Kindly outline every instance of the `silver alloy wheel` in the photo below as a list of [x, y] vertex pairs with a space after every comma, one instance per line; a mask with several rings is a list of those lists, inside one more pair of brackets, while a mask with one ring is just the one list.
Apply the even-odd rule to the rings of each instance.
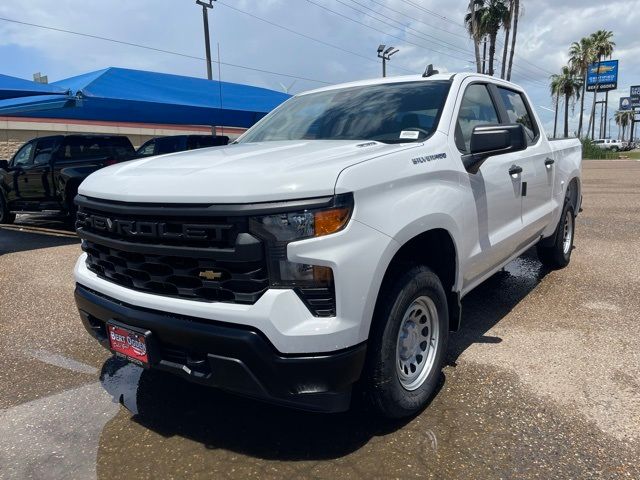
[[574, 219], [571, 211], [567, 210], [564, 221], [563, 230], [563, 252], [566, 256], [570, 251], [572, 246], [572, 242], [574, 223]]
[[421, 386], [431, 371], [434, 365], [439, 336], [439, 326], [437, 309], [433, 300], [425, 296], [420, 296], [413, 301], [404, 313], [398, 334], [396, 350], [396, 370], [400, 383], [405, 389], [410, 391], [415, 390]]

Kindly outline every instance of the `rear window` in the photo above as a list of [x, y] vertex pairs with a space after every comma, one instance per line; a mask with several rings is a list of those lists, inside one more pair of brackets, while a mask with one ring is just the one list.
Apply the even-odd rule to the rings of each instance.
[[62, 158], [72, 160], [100, 158], [105, 158], [124, 159], [132, 156], [135, 152], [133, 146], [127, 137], [68, 137], [64, 143], [60, 155]]

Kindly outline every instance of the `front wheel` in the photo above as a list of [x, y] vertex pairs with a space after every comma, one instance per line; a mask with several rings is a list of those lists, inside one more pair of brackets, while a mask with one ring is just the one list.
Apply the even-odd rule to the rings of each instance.
[[383, 291], [375, 317], [368, 348], [370, 353], [364, 379], [369, 401], [377, 412], [388, 418], [400, 418], [413, 415], [426, 406], [437, 387], [445, 357], [449, 326], [446, 296], [439, 277], [425, 266], [415, 266], [397, 277], [390, 286]]
[[567, 200], [565, 202], [560, 221], [552, 238], [552, 243], [548, 244], [538, 244], [537, 249], [538, 257], [543, 264], [548, 267], [554, 269], [564, 268], [569, 264], [573, 247], [575, 228], [575, 216], [573, 208]]

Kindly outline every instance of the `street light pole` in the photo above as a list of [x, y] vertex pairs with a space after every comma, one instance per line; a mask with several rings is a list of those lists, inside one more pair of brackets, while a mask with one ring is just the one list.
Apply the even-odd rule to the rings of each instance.
[[207, 78], [212, 81], [212, 67], [211, 60], [210, 39], [209, 30], [208, 13], [208, 9], [213, 9], [213, 2], [218, 0], [196, 0], [196, 4], [197, 4], [202, 6], [203, 20], [204, 29], [205, 45], [206, 54], [207, 70]]
[[393, 47], [386, 48], [386, 45], [380, 44], [377, 51], [378, 57], [382, 59], [382, 76], [386, 78], [386, 62], [391, 59], [389, 58], [400, 50]]
[[[196, 4], [201, 5], [202, 7], [203, 20], [204, 32], [205, 46], [206, 56], [207, 76], [208, 80], [212, 80], [212, 64], [210, 44], [209, 26], [208, 17], [208, 10], [213, 8], [213, 2], [218, 0], [196, 0]], [[215, 125], [211, 125], [211, 132], [213, 136], [216, 136], [216, 129]]]

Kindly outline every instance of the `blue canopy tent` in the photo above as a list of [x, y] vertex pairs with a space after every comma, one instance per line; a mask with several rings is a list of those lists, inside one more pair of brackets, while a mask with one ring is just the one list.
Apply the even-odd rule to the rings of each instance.
[[89, 73], [52, 83], [51, 85], [70, 92], [63, 102], [49, 96], [36, 100], [19, 99], [0, 101], [0, 115], [7, 115], [64, 119], [93, 120], [125, 122], [195, 125], [219, 125], [239, 127], [249, 127], [289, 97], [289, 95], [267, 89], [234, 83], [211, 81], [197, 78], [111, 67], [106, 69]]
[[56, 85], [44, 84], [6, 75], [0, 74], [0, 100], [12, 99], [15, 98], [48, 95], [67, 95], [67, 89]]

